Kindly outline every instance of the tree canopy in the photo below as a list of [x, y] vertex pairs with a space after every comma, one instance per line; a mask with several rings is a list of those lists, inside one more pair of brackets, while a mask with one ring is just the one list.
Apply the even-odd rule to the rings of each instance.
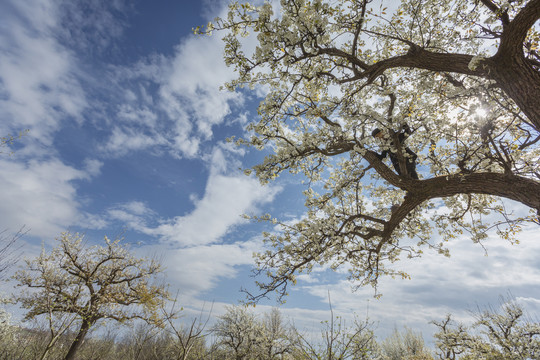
[[[540, 207], [540, 76], [539, 33], [540, 0], [455, 0], [451, 1], [431, 0], [374, 1], [370, 0], [283, 0], [260, 5], [232, 3], [226, 18], [220, 18], [195, 32], [224, 31], [225, 62], [236, 70], [237, 77], [226, 86], [231, 90], [246, 87], [264, 92], [265, 96], [258, 108], [259, 117], [248, 126], [251, 137], [234, 140], [239, 144], [269, 149], [273, 152], [252, 169], [264, 184], [285, 171], [304, 174], [309, 186], [305, 191], [307, 212], [297, 223], [283, 222], [266, 215], [257, 219], [278, 222], [281, 231], [265, 235], [270, 250], [257, 256], [257, 271], [268, 276], [270, 280], [258, 283], [262, 291], [251, 299], [256, 300], [275, 290], [281, 298], [299, 273], [308, 272], [317, 264], [339, 267], [350, 264], [350, 278], [361, 285], [376, 285], [381, 275], [408, 276], [393, 264], [405, 256], [418, 257], [426, 246], [447, 254], [444, 242], [467, 231], [475, 242], [484, 239], [488, 230], [495, 228], [500, 235], [513, 241], [523, 223], [539, 223]], [[522, 211], [515, 214], [507, 210], [508, 199], [519, 203]], [[419, 179], [407, 167], [416, 162]], [[385, 135], [379, 139], [371, 134], [376, 128]], [[380, 155], [390, 153], [393, 167]]]

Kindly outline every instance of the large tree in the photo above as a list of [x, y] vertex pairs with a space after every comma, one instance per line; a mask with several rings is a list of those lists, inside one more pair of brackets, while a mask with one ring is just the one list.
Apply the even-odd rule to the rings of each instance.
[[105, 246], [96, 245], [89, 247], [85, 246], [82, 235], [64, 233], [58, 238], [59, 246], [49, 254], [44, 251], [35, 259], [26, 261], [27, 268], [18, 272], [14, 277], [20, 285], [29, 289], [20, 294], [17, 299], [28, 311], [26, 318], [31, 319], [41, 315], [51, 317], [64, 314], [78, 319], [79, 329], [65, 357], [66, 360], [73, 359], [89, 331], [98, 321], [107, 319], [125, 322], [137, 318], [156, 323], [160, 323], [159, 308], [168, 297], [168, 293], [164, 285], [152, 284], [152, 280], [161, 270], [161, 265], [154, 260], [135, 257], [120, 243], [120, 239], [112, 241], [105, 237]]
[[[273, 151], [254, 169], [261, 182], [268, 182], [284, 171], [304, 174], [309, 184], [306, 194], [307, 214], [297, 223], [282, 223], [267, 215], [261, 219], [281, 223], [281, 232], [267, 235], [269, 250], [257, 257], [258, 271], [269, 276], [254, 300], [275, 290], [281, 297], [298, 273], [310, 271], [315, 264], [327, 264], [334, 268], [350, 264], [350, 278], [362, 284], [376, 285], [380, 276], [386, 274], [408, 276], [392, 264], [404, 255], [419, 256], [426, 245], [447, 254], [444, 242], [465, 231], [470, 233], [474, 241], [481, 241], [493, 226], [501, 236], [511, 238], [524, 222], [539, 223], [540, 205], [540, 68], [538, 20], [540, 16], [540, 0], [407, 0], [397, 1], [345, 0], [282, 0], [257, 7], [251, 4], [231, 3], [227, 18], [218, 18], [200, 31], [208, 33], [215, 29], [225, 31], [225, 61], [237, 72], [237, 78], [227, 85], [229, 89], [248, 87], [266, 93], [258, 108], [259, 118], [248, 126], [253, 136], [236, 142]], [[518, 202], [520, 211], [516, 214], [506, 211], [510, 200]], [[421, 177], [417, 180], [409, 165], [416, 162]], [[376, 127], [386, 136], [380, 140], [371, 135]], [[435, 228], [441, 234], [442, 242], [432, 242]], [[386, 162], [381, 155], [390, 152], [394, 167]], [[247, 50], [242, 37], [247, 37], [253, 51]]]

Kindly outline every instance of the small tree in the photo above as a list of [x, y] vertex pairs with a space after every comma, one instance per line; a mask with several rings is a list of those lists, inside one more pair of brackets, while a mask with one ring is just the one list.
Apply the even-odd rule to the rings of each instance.
[[28, 287], [16, 298], [28, 311], [25, 318], [31, 319], [41, 315], [51, 316], [51, 314], [71, 314], [78, 318], [79, 330], [66, 355], [65, 360], [73, 359], [91, 327], [100, 320], [110, 319], [122, 322], [138, 318], [151, 322], [157, 322], [159, 306], [169, 297], [165, 286], [151, 284], [150, 279], [161, 272], [161, 265], [153, 259], [136, 258], [120, 243], [120, 239], [112, 241], [105, 237], [105, 246], [84, 247], [82, 235], [65, 233], [58, 238], [59, 246], [48, 255], [44, 250], [35, 260], [26, 260], [27, 269], [17, 272], [13, 278], [19, 282], [19, 286]]
[[368, 319], [364, 321], [355, 320], [354, 326], [348, 326], [343, 318], [334, 315], [332, 307], [330, 302], [330, 320], [321, 322], [326, 327], [322, 332], [322, 343], [315, 344], [307, 338], [294, 329], [296, 342], [294, 358], [321, 360], [325, 359], [332, 360], [345, 360], [349, 359], [360, 360], [377, 359], [377, 345], [374, 334], [371, 328], [372, 324]]
[[230, 355], [226, 358], [231, 358], [236, 360], [251, 359], [257, 358], [258, 344], [262, 341], [263, 333], [263, 327], [257, 319], [255, 315], [243, 306], [232, 306], [227, 308], [227, 312], [221, 316], [214, 326], [213, 331], [218, 338], [218, 342], [222, 348]]
[[464, 359], [513, 360], [540, 359], [540, 323], [531, 321], [525, 318], [523, 308], [518, 304], [512, 301], [508, 301], [502, 307], [502, 311], [498, 312], [491, 309], [483, 311], [479, 311], [476, 315], [477, 321], [469, 328], [461, 324], [456, 324], [449, 315], [442, 321], [433, 323], [440, 329], [435, 335], [439, 358], [447, 360]]
[[261, 359], [283, 359], [288, 354], [292, 352], [291, 335], [291, 329], [284, 323], [282, 315], [278, 308], [272, 308], [270, 312], [266, 313], [262, 322], [263, 330], [263, 335], [262, 340], [259, 346], [261, 350]]
[[162, 306], [162, 316], [166, 330], [172, 339], [170, 343], [170, 347], [173, 354], [172, 358], [179, 360], [186, 360], [194, 356], [193, 352], [200, 350], [205, 351], [205, 329], [210, 319], [213, 306], [205, 317], [204, 312], [204, 307], [202, 308], [199, 316], [192, 319], [187, 325], [183, 324], [179, 324], [175, 322], [180, 316], [182, 309], [177, 307], [178, 301], [178, 293], [171, 305], [170, 310]]
[[387, 338], [380, 344], [381, 360], [429, 360], [434, 359], [426, 348], [425, 349], [424, 341], [421, 334], [417, 333], [407, 327], [404, 332], [400, 333], [397, 329]]

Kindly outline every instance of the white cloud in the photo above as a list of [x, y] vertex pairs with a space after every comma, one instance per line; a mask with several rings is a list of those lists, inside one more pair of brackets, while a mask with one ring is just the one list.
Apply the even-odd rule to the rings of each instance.
[[216, 243], [233, 227], [245, 222], [241, 215], [250, 212], [255, 211], [258, 205], [271, 202], [280, 190], [279, 187], [261, 186], [256, 179], [237, 172], [227, 174], [228, 169], [234, 168], [235, 161], [229, 158], [230, 154], [220, 148], [216, 148], [212, 157], [210, 173], [203, 198], [197, 201], [195, 209], [189, 214], [185, 216], [180, 216], [170, 220], [153, 229], [148, 229], [146, 233], [158, 236], [167, 241], [183, 246], [193, 246]]
[[[219, 38], [188, 37], [177, 47], [174, 56], [153, 55], [140, 61], [129, 67], [118, 67], [114, 69], [119, 89], [136, 79], [140, 85], [137, 89], [125, 89], [115, 120], [123, 125], [114, 127], [110, 137], [102, 148], [114, 156], [124, 156], [128, 151], [121, 151], [123, 146], [131, 151], [142, 150], [157, 146], [163, 146], [174, 156], [192, 158], [200, 155], [200, 146], [213, 138], [213, 127], [222, 123], [231, 112], [231, 103], [240, 104], [243, 97], [238, 93], [220, 91], [219, 87], [234, 77], [233, 72], [225, 66], [222, 57], [222, 44]], [[155, 94], [149, 89], [156, 86], [160, 89]]]
[[[249, 212], [256, 212], [259, 206], [273, 201], [274, 197], [282, 189], [277, 186], [262, 186], [256, 178], [246, 176], [236, 169], [241, 165], [235, 156], [244, 155], [243, 150], [237, 149], [230, 144], [218, 144], [209, 157], [209, 172], [204, 195], [199, 199], [192, 194], [191, 198], [195, 207], [189, 214], [168, 219], [158, 219], [156, 214], [145, 204], [137, 201], [116, 205], [107, 211], [106, 218], [120, 221], [130, 228], [148, 235], [160, 238], [161, 240], [176, 246], [187, 247], [204, 245], [217, 243], [233, 228], [246, 222], [242, 215]], [[158, 226], [151, 226], [155, 222]]]
[[62, 119], [67, 116], [78, 118], [87, 105], [86, 98], [76, 75], [77, 71], [75, 56], [57, 42], [54, 32], [58, 21], [58, 9], [54, 2], [36, 0], [23, 2], [17, 1], [6, 5], [4, 13], [8, 18], [0, 18], [3, 25], [0, 35], [0, 50], [3, 54], [0, 58], [0, 116], [2, 123], [0, 130], [4, 133], [15, 132], [26, 128], [30, 129], [28, 136], [34, 140], [47, 145], [52, 143], [52, 134], [57, 130]]
[[208, 181], [204, 197], [197, 203], [194, 211], [188, 215], [176, 218], [152, 230], [151, 233], [160, 236], [168, 241], [175, 242], [182, 246], [189, 246], [216, 243], [234, 226], [244, 223], [241, 215], [255, 209], [256, 205], [272, 201], [275, 193], [275, 189], [261, 187], [255, 179], [239, 176], [226, 176], [217, 174], [210, 177]]
[[64, 164], [56, 159], [39, 161], [35, 160], [24, 162], [16, 162], [11, 159], [0, 159], [0, 189], [0, 229], [19, 227], [23, 225], [30, 229], [30, 235], [52, 238], [68, 227], [75, 224], [81, 219], [81, 215], [74, 180], [85, 180], [96, 174], [97, 164], [93, 163], [85, 170], [78, 170]]
[[[137, 107], [132, 104], [122, 104], [119, 110], [117, 115], [119, 120], [123, 120], [124, 122], [137, 124], [142, 125], [149, 128], [155, 126], [158, 118], [157, 114], [147, 106]], [[135, 102], [139, 100], [133, 92], [129, 91], [128, 94], [128, 98]]]
[[[467, 322], [472, 321], [471, 311], [491, 305], [496, 306], [499, 302], [499, 296], [505, 296], [509, 292], [530, 309], [540, 308], [534, 300], [540, 297], [540, 269], [535, 256], [540, 250], [540, 245], [535, 239], [536, 228], [527, 228], [520, 235], [521, 245], [513, 245], [494, 236], [487, 239], [488, 256], [484, 256], [484, 250], [478, 245], [466, 238], [457, 239], [449, 244], [452, 256], [448, 258], [427, 250], [422, 258], [404, 259], [394, 265], [411, 274], [411, 280], [393, 279], [386, 277], [381, 278], [378, 290], [384, 295], [378, 300], [373, 298], [374, 291], [371, 287], [361, 288], [356, 292], [351, 292], [351, 283], [344, 280], [312, 283], [313, 277], [309, 277], [307, 281], [299, 281], [299, 287], [294, 292], [305, 291], [319, 298], [321, 302], [326, 303], [329, 289], [332, 297], [332, 304], [338, 312], [346, 314], [355, 311], [363, 315], [367, 310], [369, 300], [369, 315], [371, 319], [381, 323], [376, 333], [383, 337], [391, 334], [394, 326], [400, 329], [405, 326], [422, 331], [428, 340], [436, 328], [428, 323], [433, 320], [440, 320], [448, 313], [452, 313], [457, 320]], [[318, 274], [317, 279], [324, 278]]]
[[[234, 71], [226, 66], [223, 59], [223, 43], [220, 36], [205, 37], [192, 35], [182, 39], [172, 56], [154, 54], [143, 59], [130, 66], [114, 67], [118, 90], [123, 91], [122, 102], [114, 122], [122, 122], [121, 130], [116, 127], [104, 147], [112, 156], [124, 156], [126, 151], [115, 151], [128, 141], [127, 136], [137, 139], [125, 145], [132, 151], [146, 149], [156, 146], [163, 146], [176, 158], [205, 156], [201, 152], [201, 146], [213, 139], [215, 127], [223, 123], [228, 116], [232, 114], [232, 107], [243, 104], [244, 97], [239, 93], [220, 90], [221, 86], [235, 77]], [[131, 85], [135, 79], [140, 86], [135, 90]]]
[[220, 86], [234, 78], [234, 72], [225, 65], [223, 59], [223, 45], [220, 37], [212, 37], [190, 36], [178, 48], [172, 64], [172, 72], [168, 78], [168, 82], [161, 88], [162, 104], [173, 119], [175, 115], [175, 103], [170, 104], [170, 100], [181, 99], [188, 102], [191, 115], [196, 126], [198, 134], [207, 139], [212, 136], [212, 126], [221, 123], [230, 112], [229, 102], [234, 101], [238, 102], [242, 100], [240, 94], [219, 90]]
[[165, 266], [169, 274], [169, 279], [182, 290], [182, 295], [191, 296], [195, 296], [200, 293], [214, 288], [219, 279], [226, 278], [234, 278], [238, 272], [237, 267], [241, 265], [249, 265], [253, 264], [252, 254], [257, 248], [257, 244], [250, 242], [238, 242], [231, 244], [220, 244], [196, 246], [175, 250], [167, 250], [164, 261]]
[[122, 128], [115, 126], [110, 137], [106, 143], [101, 145], [101, 150], [112, 155], [118, 156], [122, 156], [134, 151], [138, 151], [166, 144], [167, 140], [161, 135], [154, 132], [146, 133], [137, 131], [137, 129], [126, 127]]
[[90, 177], [95, 177], [100, 174], [101, 170], [102, 165], [103, 167], [103, 162], [100, 161], [96, 159], [86, 159], [84, 162], [86, 172], [89, 176]]
[[155, 217], [156, 213], [148, 207], [145, 203], [138, 201], [132, 201], [127, 203], [117, 205], [107, 210], [106, 218], [112, 220], [119, 221], [129, 228], [141, 232], [147, 232], [147, 220]]

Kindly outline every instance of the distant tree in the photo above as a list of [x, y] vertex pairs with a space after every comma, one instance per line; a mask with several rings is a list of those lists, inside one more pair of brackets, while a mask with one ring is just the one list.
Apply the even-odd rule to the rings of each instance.
[[335, 316], [330, 302], [330, 320], [322, 322], [324, 329], [322, 332], [322, 341], [318, 341], [309, 338], [303, 335], [294, 327], [294, 347], [293, 358], [316, 360], [364, 360], [377, 359], [378, 355], [378, 346], [369, 319], [362, 321], [355, 319], [354, 325], [348, 326], [343, 318], [339, 316]]
[[204, 354], [193, 354], [198, 351], [204, 353], [206, 349], [204, 345], [206, 334], [205, 330], [210, 319], [212, 308], [205, 317], [204, 312], [204, 308], [202, 308], [199, 316], [192, 318], [188, 323], [178, 323], [177, 321], [181, 316], [181, 312], [184, 308], [178, 307], [178, 294], [167, 309], [164, 303], [162, 309], [163, 326], [171, 338], [169, 346], [169, 351], [173, 355], [170, 357], [179, 360], [195, 359], [199, 355], [204, 356]]
[[280, 312], [277, 308], [273, 308], [260, 319], [248, 308], [244, 306], [230, 306], [224, 315], [220, 316], [212, 330], [216, 338], [216, 343], [212, 356], [217, 359], [233, 359], [237, 360], [246, 359], [269, 360], [294, 358], [294, 354], [295, 331], [290, 326], [286, 325]]
[[381, 360], [434, 360], [430, 352], [425, 346], [422, 334], [414, 332], [412, 329], [406, 328], [403, 332], [399, 332], [396, 328], [392, 334], [392, 335], [383, 340], [380, 345]]
[[439, 359], [454, 360], [458, 359], [467, 360], [479, 359], [492, 360], [517, 360], [540, 359], [540, 322], [527, 319], [521, 306], [514, 301], [510, 300], [503, 304], [502, 308], [499, 312], [492, 309], [476, 312], [477, 320], [471, 327], [467, 327], [452, 320], [450, 315], [440, 322], [433, 322], [440, 330], [435, 335]]
[[262, 322], [263, 329], [261, 342], [258, 344], [261, 352], [261, 359], [273, 360], [274, 359], [285, 359], [288, 354], [292, 353], [292, 348], [293, 346], [291, 340], [292, 331], [290, 327], [285, 324], [283, 317], [278, 308], [272, 308], [269, 312], [265, 313]]
[[212, 329], [213, 333], [217, 337], [217, 341], [220, 346], [225, 352], [226, 359], [242, 360], [253, 359], [257, 359], [260, 355], [258, 346], [262, 339], [263, 335], [263, 327], [257, 319], [254, 313], [250, 312], [248, 308], [244, 306], [228, 306], [225, 314], [219, 317]]
[[[414, 257], [421, 255], [423, 245], [447, 254], [444, 243], [465, 231], [476, 241], [484, 239], [488, 230], [494, 227], [502, 237], [513, 239], [524, 223], [540, 223], [540, 105], [540, 34], [538, 26], [540, 0], [425, 0], [377, 1], [365, 0], [289, 0], [261, 4], [232, 2], [227, 17], [217, 19], [199, 32], [209, 33], [215, 29], [225, 31], [225, 62], [236, 71], [238, 77], [226, 85], [228, 89], [255, 88], [266, 94], [258, 109], [259, 119], [248, 125], [250, 136], [235, 142], [272, 151], [263, 162], [253, 168], [261, 182], [267, 183], [285, 171], [304, 174], [309, 188], [305, 190], [307, 214], [295, 223], [280, 222], [269, 215], [258, 219], [280, 224], [281, 232], [266, 234], [266, 240], [272, 249], [257, 256], [258, 271], [269, 276], [269, 280], [261, 283], [261, 293], [251, 297], [255, 301], [275, 291], [281, 298], [300, 272], [309, 272], [315, 264], [327, 264], [333, 268], [350, 264], [350, 278], [360, 285], [376, 285], [380, 275], [409, 276], [392, 265], [403, 256]], [[519, 213], [508, 212], [502, 199], [514, 200], [522, 206]], [[242, 47], [242, 38], [248, 35], [257, 43], [252, 53]], [[396, 172], [384, 162], [383, 154], [390, 154]], [[433, 242], [432, 232], [436, 228], [444, 240]], [[412, 162], [417, 162], [420, 179], [416, 179]], [[379, 130], [383, 138], [371, 136]]]
[[159, 321], [159, 306], [168, 298], [168, 293], [164, 285], [151, 284], [151, 279], [161, 272], [161, 266], [156, 260], [136, 258], [120, 243], [120, 239], [112, 241], [105, 237], [105, 246], [97, 246], [86, 247], [80, 234], [64, 233], [57, 239], [60, 245], [47, 254], [43, 248], [41, 255], [35, 259], [26, 261], [26, 269], [17, 272], [14, 278], [26, 290], [17, 295], [17, 299], [28, 312], [25, 318], [30, 319], [43, 315], [65, 314], [76, 317], [79, 329], [64, 359], [69, 360], [74, 359], [89, 330], [100, 320], [115, 320], [121, 323], [138, 318], [151, 322]]
[[[7, 345], [7, 342], [10, 342], [13, 335], [13, 330], [11, 322], [11, 315], [4, 307], [5, 304], [8, 303], [8, 300], [0, 296], [0, 348]], [[3, 342], [6, 341], [6, 344]]]

